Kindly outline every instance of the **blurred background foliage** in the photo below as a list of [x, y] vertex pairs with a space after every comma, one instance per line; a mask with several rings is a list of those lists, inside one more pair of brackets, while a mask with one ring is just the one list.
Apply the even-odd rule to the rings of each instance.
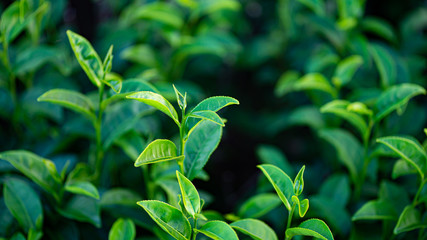
[[[110, 45], [114, 45], [113, 70], [124, 82], [135, 79], [148, 82], [169, 99], [175, 98], [171, 83], [183, 92], [187, 91], [190, 106], [208, 96], [225, 95], [235, 97], [241, 105], [223, 115], [227, 120], [222, 141], [205, 168], [210, 181], [196, 180], [196, 187], [210, 196], [209, 207], [221, 213], [238, 213], [239, 206], [251, 196], [271, 190], [255, 166], [262, 162], [276, 161], [292, 178], [302, 165], [306, 165], [306, 194], [315, 196], [308, 215], [324, 218], [338, 239], [377, 239], [389, 236], [389, 226], [380, 222], [352, 222], [351, 217], [368, 200], [376, 199], [383, 180], [394, 182], [414, 196], [416, 178], [406, 177], [392, 180], [393, 162], [381, 160], [381, 154], [370, 162], [364, 183], [354, 183], [346, 166], [339, 161], [333, 143], [335, 135], [327, 135], [324, 129], [339, 128], [371, 153], [376, 151], [375, 138], [390, 135], [411, 135], [423, 142], [427, 117], [426, 98], [418, 97], [374, 126], [371, 136], [366, 139], [352, 125], [320, 110], [327, 102], [338, 99], [364, 103], [371, 109], [382, 92], [397, 84], [414, 83], [426, 88], [427, 22], [427, 2], [418, 0], [397, 1], [331, 0], [239, 0], [181, 0], [171, 1], [127, 0], [30, 0], [26, 1], [4, 1], [0, 3], [2, 43], [0, 71], [0, 150], [25, 149], [53, 160], [60, 170], [68, 160], [72, 166], [91, 161], [94, 133], [89, 123], [74, 113], [51, 104], [35, 101], [39, 96], [53, 88], [72, 89], [96, 97], [95, 88], [80, 69], [68, 44], [66, 30], [70, 29], [88, 39], [101, 56], [105, 56]], [[138, 183], [144, 178], [133, 162], [148, 142], [156, 136], [172, 137], [177, 133], [159, 113], [144, 115], [140, 105], [129, 103], [114, 106], [105, 112], [102, 137], [107, 146], [99, 189], [101, 193], [119, 187], [131, 190], [143, 196], [145, 192]], [[261, 218], [280, 233], [286, 218], [285, 209], [277, 208]], [[80, 232], [82, 238], [92, 235], [102, 239], [106, 235], [93, 227], [77, 223], [62, 231]], [[110, 229], [114, 215], [129, 215], [107, 207], [102, 213], [103, 228]], [[0, 233], [8, 236], [17, 226], [1, 207], [2, 215], [7, 223]], [[340, 193], [341, 209], [334, 215], [329, 212], [334, 207], [326, 197]], [[12, 166], [0, 160], [0, 173], [14, 172]], [[6, 12], [12, 4], [24, 4], [24, 11]], [[317, 83], [308, 87], [300, 82], [305, 77]], [[326, 185], [337, 186], [335, 192], [328, 192]], [[4, 24], [15, 19], [16, 24]], [[410, 233], [399, 238], [411, 237]]]

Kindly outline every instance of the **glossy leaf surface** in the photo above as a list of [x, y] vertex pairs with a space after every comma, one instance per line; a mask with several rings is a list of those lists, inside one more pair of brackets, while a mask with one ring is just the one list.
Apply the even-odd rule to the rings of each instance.
[[194, 107], [191, 112], [204, 111], [209, 110], [215, 112], [216, 112], [227, 106], [235, 104], [239, 104], [239, 101], [231, 97], [223, 96], [216, 96], [214, 97], [210, 97], [204, 100]]
[[210, 221], [202, 226], [200, 229], [195, 229], [195, 231], [199, 232], [207, 236], [212, 239], [217, 240], [238, 240], [238, 237], [235, 231], [226, 223], [222, 221]]
[[146, 164], [156, 163], [159, 162], [173, 160], [182, 160], [184, 156], [177, 156], [177, 149], [175, 145], [172, 141], [165, 139], [157, 139], [149, 144], [140, 155], [136, 161], [135, 164], [136, 167]]
[[273, 230], [268, 225], [261, 221], [256, 219], [244, 219], [237, 221], [230, 224], [234, 229], [247, 235], [256, 240], [278, 240], [277, 236]]
[[281, 201], [279, 197], [275, 194], [271, 193], [262, 193], [264, 194], [259, 194], [252, 197], [245, 201], [241, 206], [238, 211], [238, 215], [242, 218], [259, 218], [280, 205]]
[[345, 85], [349, 83], [352, 79], [355, 73], [358, 69], [363, 63], [363, 58], [357, 55], [353, 55], [353, 56], [348, 57], [341, 61], [338, 65], [335, 71], [334, 75], [332, 79], [333, 83], [338, 87], [344, 86]]
[[287, 209], [290, 210], [291, 208], [291, 204], [289, 204], [293, 201], [291, 199], [294, 193], [293, 190], [293, 183], [289, 176], [276, 166], [268, 164], [264, 164], [262, 165], [258, 165], [258, 167], [262, 170], [264, 174], [273, 186], [279, 197], [282, 201]]
[[396, 234], [409, 231], [420, 228], [424, 228], [427, 226], [421, 222], [421, 215], [419, 210], [417, 209], [412, 205], [408, 205], [403, 211], [400, 216], [396, 225], [393, 232]]
[[333, 240], [334, 238], [329, 228], [324, 221], [317, 219], [310, 219], [303, 222], [297, 227], [293, 228], [290, 228], [286, 230], [286, 239], [290, 239], [294, 236], [301, 235], [306, 236], [310, 236], [321, 239], [326, 240]]
[[59, 213], [65, 217], [79, 221], [86, 222], [90, 223], [99, 228], [101, 225], [100, 206], [99, 201], [87, 196], [81, 195], [74, 195], [65, 205], [63, 208], [57, 209]]
[[300, 170], [295, 178], [294, 183], [294, 185], [293, 190], [294, 188], [294, 192], [298, 197], [301, 194], [304, 188], [304, 181], [303, 177], [305, 169], [305, 164]]
[[198, 118], [208, 120], [221, 126], [225, 126], [224, 123], [217, 113], [213, 111], [207, 110], [202, 110], [204, 111], [200, 111], [190, 112], [192, 113], [188, 116], [191, 117]]
[[135, 225], [134, 224], [132, 220], [121, 218], [114, 222], [114, 223], [109, 233], [109, 235], [108, 239], [111, 240], [131, 240], [135, 239], [136, 233]]
[[363, 205], [354, 215], [352, 218], [353, 221], [360, 220], [397, 220], [398, 216], [398, 215], [392, 204], [386, 200], [371, 200]]
[[190, 180], [189, 180], [183, 175], [178, 171], [176, 171], [177, 178], [179, 183], [180, 191], [181, 189], [182, 198], [185, 208], [188, 213], [194, 217], [195, 215], [196, 214], [200, 212], [200, 198], [199, 194], [197, 190]]
[[69, 192], [77, 194], [85, 195], [91, 197], [95, 199], [99, 199], [99, 194], [97, 189], [92, 183], [85, 181], [71, 181], [66, 184], [64, 189]]

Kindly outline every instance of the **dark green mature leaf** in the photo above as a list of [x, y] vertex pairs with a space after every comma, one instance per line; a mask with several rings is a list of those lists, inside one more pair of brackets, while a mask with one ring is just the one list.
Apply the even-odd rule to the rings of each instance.
[[33, 13], [25, 17], [26, 18], [21, 17], [20, 6], [20, 1], [15, 1], [2, 13], [0, 21], [0, 28], [1, 38], [0, 42], [5, 41], [2, 43], [7, 45], [13, 41], [24, 29], [28, 24], [34, 17], [36, 13], [41, 11], [48, 6], [46, 4], [42, 4], [37, 11]]
[[426, 94], [426, 90], [422, 87], [418, 85], [409, 83], [405, 83], [397, 85], [391, 87], [381, 94], [375, 104], [377, 111], [375, 115], [375, 121], [378, 122], [387, 115], [393, 111], [403, 106], [413, 97], [422, 94]]
[[48, 62], [52, 62], [57, 59], [57, 55], [56, 49], [51, 47], [45, 46], [37, 46], [39, 47], [34, 47], [26, 49], [19, 53], [13, 67], [13, 70], [15, 74], [19, 75], [30, 72], [36, 70], [44, 64]]
[[258, 218], [264, 215], [280, 205], [281, 201], [276, 194], [270, 193], [262, 193], [264, 194], [259, 194], [252, 197], [245, 201], [241, 206], [238, 211], [238, 216], [242, 218]]
[[333, 205], [337, 204], [340, 206], [345, 207], [349, 200], [350, 196], [350, 184], [348, 179], [348, 175], [344, 174], [334, 174], [325, 181], [322, 185], [319, 191], [320, 195], [325, 197], [328, 198], [333, 201]]
[[56, 200], [59, 200], [59, 194], [61, 187], [61, 178], [55, 167], [54, 163], [49, 160], [41, 158], [41, 157], [30, 152], [23, 150], [15, 150], [13, 151], [8, 151], [0, 153], [0, 159], [6, 160], [10, 163], [21, 172], [49, 193], [53, 195]]
[[238, 240], [238, 237], [235, 231], [226, 223], [222, 221], [210, 221], [202, 226], [202, 228], [198, 229], [194, 229], [194, 230], [203, 234], [215, 240]]
[[65, 217], [79, 221], [86, 222], [90, 223], [99, 228], [101, 227], [100, 206], [99, 201], [87, 196], [81, 195], [74, 195], [65, 205], [64, 207], [57, 209], [59, 213]]
[[393, 167], [392, 176], [393, 179], [395, 179], [401, 176], [413, 174], [417, 174], [418, 173], [416, 168], [407, 161], [403, 159], [397, 160]]
[[291, 207], [292, 197], [294, 193], [293, 190], [293, 183], [289, 176], [276, 166], [268, 164], [257, 165], [262, 170], [264, 174], [273, 186], [277, 193], [279, 197], [282, 201], [287, 209], [291, 211]]
[[128, 189], [118, 188], [114, 188], [107, 191], [102, 194], [100, 204], [103, 206], [112, 205], [116, 205], [135, 206], [135, 203], [142, 198], [141, 196], [134, 192]]
[[128, 219], [119, 218], [117, 221], [115, 221], [109, 233], [109, 240], [131, 240], [135, 239], [136, 233], [135, 225], [134, 224], [132, 220]]
[[324, 1], [312, 0], [299, 0], [297, 1], [303, 4], [309, 8], [315, 13], [319, 16], [324, 16], [325, 14], [325, 5]]
[[21, 180], [17, 179], [8, 179], [5, 183], [3, 191], [4, 199], [6, 205], [9, 210], [18, 222], [25, 232], [29, 232], [31, 228], [32, 229], [41, 229], [43, 222], [43, 211], [41, 203], [39, 197], [36, 193], [28, 184]]
[[234, 229], [243, 233], [249, 236], [253, 239], [258, 240], [278, 240], [277, 236], [273, 230], [268, 225], [261, 221], [256, 219], [252, 219], [248, 218], [250, 219], [244, 219], [234, 222], [230, 224]]
[[310, 212], [317, 216], [321, 217], [327, 221], [330, 226], [334, 229], [334, 233], [338, 233], [342, 235], [345, 235], [349, 233], [352, 225], [351, 218], [348, 212], [344, 206], [342, 206], [333, 199], [326, 196], [321, 195], [317, 195], [310, 198]]
[[146, 20], [159, 22], [167, 26], [172, 27], [176, 29], [181, 29], [184, 22], [182, 14], [180, 10], [173, 5], [165, 2], [153, 2], [151, 3], [145, 4], [134, 9], [129, 19], [133, 22], [133, 21]]
[[419, 142], [415, 139], [408, 138], [404, 137], [391, 136], [389, 137], [385, 137], [377, 139], [377, 142], [381, 143], [385, 145], [392, 150], [406, 161], [417, 170], [421, 177], [424, 178], [424, 174], [426, 173], [427, 169], [427, 155], [424, 149]]
[[395, 209], [394, 207], [389, 201], [385, 200], [371, 200], [366, 203], [356, 212], [352, 218], [353, 221], [362, 220], [397, 220], [398, 216], [398, 214]]
[[261, 162], [261, 163], [266, 164], [271, 164], [278, 167], [279, 168], [285, 172], [291, 177], [295, 175], [293, 167], [291, 166], [286, 157], [277, 147], [269, 145], [260, 145], [256, 150], [257, 155]]
[[317, 219], [309, 219], [300, 224], [299, 226], [294, 228], [290, 228], [286, 230], [286, 239], [290, 239], [294, 236], [300, 235], [307, 236], [311, 236], [317, 238], [319, 238], [325, 240], [333, 240], [334, 238], [331, 231], [330, 230], [326, 223], [321, 220]]
[[78, 92], [70, 90], [62, 89], [52, 89], [45, 93], [36, 100], [42, 102], [49, 102], [60, 105], [83, 115], [93, 122], [95, 121], [96, 117], [94, 113], [94, 108], [89, 98], [82, 94]]
[[396, 75], [397, 73], [396, 64], [392, 56], [388, 51], [387, 49], [380, 45], [375, 44], [371, 44], [369, 48], [369, 50], [373, 58], [379, 72], [381, 80], [382, 88], [386, 88], [393, 85], [396, 81]]
[[183, 203], [187, 212], [194, 218], [196, 214], [200, 212], [201, 209], [200, 204], [200, 198], [199, 194], [197, 190], [190, 180], [189, 180], [183, 175], [178, 171], [176, 171], [177, 178], [179, 183], [179, 186], [181, 191]]
[[203, 168], [207, 162], [209, 158], [213, 152], [217, 147], [220, 141], [222, 134], [222, 127], [219, 125], [206, 120], [203, 120], [197, 124], [190, 132], [184, 148], [184, 153], [185, 157], [184, 162], [185, 174], [187, 178], [191, 180], [195, 178]]
[[92, 183], [85, 181], [70, 181], [72, 182], [67, 182], [64, 189], [69, 192], [77, 194], [85, 195], [96, 199], [99, 199], [99, 194], [97, 189]]
[[296, 91], [313, 90], [317, 90], [325, 92], [329, 94], [334, 97], [337, 95], [337, 91], [322, 74], [318, 73], [309, 73], [298, 79], [293, 78], [289, 77], [286, 78], [287, 81], [279, 81], [284, 85], [276, 86], [276, 88], [284, 89], [281, 92], [283, 95], [290, 92]]
[[421, 222], [421, 214], [419, 210], [417, 209], [412, 205], [407, 205], [401, 214], [395, 227], [393, 233], [398, 234], [420, 228], [424, 228], [427, 227], [426, 225]]
[[26, 240], [25, 236], [23, 234], [19, 232], [17, 233], [16, 233], [9, 239], [12, 240]]
[[172, 141], [165, 139], [157, 139], [150, 143], [143, 151], [135, 162], [135, 168], [145, 164], [150, 164], [164, 161], [177, 160], [182, 160], [185, 156], [177, 156], [177, 149], [175, 145]]
[[332, 81], [335, 85], [335, 86], [340, 87], [344, 86], [349, 83], [352, 79], [355, 73], [358, 69], [363, 63], [363, 58], [357, 55], [353, 55], [353, 56], [348, 57], [341, 61], [339, 63], [335, 71]]
[[179, 240], [190, 240], [192, 230], [189, 222], [182, 212], [176, 208], [166, 203], [160, 201], [150, 200], [136, 202], [137, 204], [144, 208], [144, 209], [157, 224], [164, 230], [170, 234], [170, 235]]
[[147, 91], [140, 91], [127, 96], [126, 98], [130, 99], [134, 99], [140, 101], [157, 109], [161, 111], [173, 119], [178, 126], [180, 126], [180, 124], [178, 120], [178, 116], [176, 111], [170, 102], [164, 98], [164, 97], [159, 94], [153, 92]]
[[80, 65], [87, 75], [93, 84], [99, 88], [104, 77], [104, 70], [102, 62], [100, 58], [90, 43], [87, 39], [69, 30], [68, 29], [67, 33], [69, 40], [71, 46]]
[[398, 213], [402, 211], [403, 211], [404, 207], [410, 203], [410, 202], [407, 189], [404, 188], [392, 182], [390, 182], [383, 180], [380, 185], [379, 198], [379, 200], [385, 200], [392, 204], [394, 209]]
[[348, 169], [350, 173], [353, 182], [358, 184], [363, 165], [363, 149], [361, 145], [355, 137], [346, 131], [341, 129], [323, 129], [319, 131], [319, 136], [327, 141], [334, 146], [337, 152], [338, 158]]
[[323, 113], [330, 113], [338, 116], [344, 119], [353, 125], [359, 132], [361, 136], [364, 136], [367, 131], [368, 131], [368, 127], [364, 119], [359, 115], [358, 114], [348, 110], [348, 108], [350, 104], [350, 102], [343, 100], [334, 100], [330, 102], [321, 107], [320, 111]]
[[364, 17], [362, 21], [361, 25], [364, 31], [367, 31], [377, 35], [387, 40], [392, 43], [396, 43], [396, 36], [391, 25], [384, 20], [379, 18], [371, 17]]

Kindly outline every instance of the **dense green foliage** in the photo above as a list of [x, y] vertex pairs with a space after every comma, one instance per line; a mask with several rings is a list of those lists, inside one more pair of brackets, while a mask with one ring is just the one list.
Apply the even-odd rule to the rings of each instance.
[[[383, 12], [375, 16], [375, 2], [362, 0], [298, 0], [252, 1], [248, 0], [88, 1], [81, 6], [74, 0], [17, 0], [0, 4], [0, 184], [0, 239], [160, 239], [164, 240], [241, 239], [269, 240], [284, 239], [426, 239], [427, 197], [427, 110], [426, 105], [427, 9], [411, 2], [396, 15], [394, 11], [404, 3], [382, 6]], [[82, 9], [93, 9], [82, 15]]]

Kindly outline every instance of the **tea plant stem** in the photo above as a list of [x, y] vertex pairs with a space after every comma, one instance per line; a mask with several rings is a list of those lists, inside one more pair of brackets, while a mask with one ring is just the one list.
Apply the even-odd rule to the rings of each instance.
[[288, 218], [287, 225], [286, 229], [289, 229], [291, 225], [292, 219], [294, 213], [295, 207], [296, 206], [295, 203], [292, 205], [291, 211], [289, 211], [289, 212]]
[[[192, 232], [193, 236], [192, 235], [192, 240], [196, 240], [197, 232], [193, 230]], [[198, 220], [196, 216], [194, 218], [194, 229], [197, 229], [197, 220]]]
[[416, 206], [418, 204], [418, 200], [419, 196], [421, 193], [422, 189], [423, 189], [425, 184], [427, 181], [427, 179], [422, 178], [420, 186], [415, 196], [413, 201], [413, 205]]
[[10, 86], [9, 86], [12, 97], [13, 103], [16, 104], [16, 81], [15, 76], [12, 70], [12, 68], [10, 64], [8, 47], [8, 43], [7, 43], [6, 39], [3, 39], [3, 47], [2, 60], [8, 72], [9, 78], [9, 82]]
[[[186, 120], [185, 113], [185, 109], [183, 109], [182, 112], [182, 119], [181, 123], [179, 127], [180, 129], [180, 146], [179, 155], [184, 155], [184, 150], [185, 142], [184, 138], [185, 124]], [[184, 173], [184, 165], [183, 160], [177, 161], [180, 168], [180, 171], [183, 175]]]
[[104, 90], [104, 83], [101, 83], [101, 85], [99, 91], [99, 107], [98, 116], [95, 123], [96, 139], [96, 147], [95, 168], [95, 182], [99, 181], [102, 165], [103, 154], [102, 143], [102, 134], [101, 130], [102, 124], [103, 104], [102, 105], [103, 100]]

